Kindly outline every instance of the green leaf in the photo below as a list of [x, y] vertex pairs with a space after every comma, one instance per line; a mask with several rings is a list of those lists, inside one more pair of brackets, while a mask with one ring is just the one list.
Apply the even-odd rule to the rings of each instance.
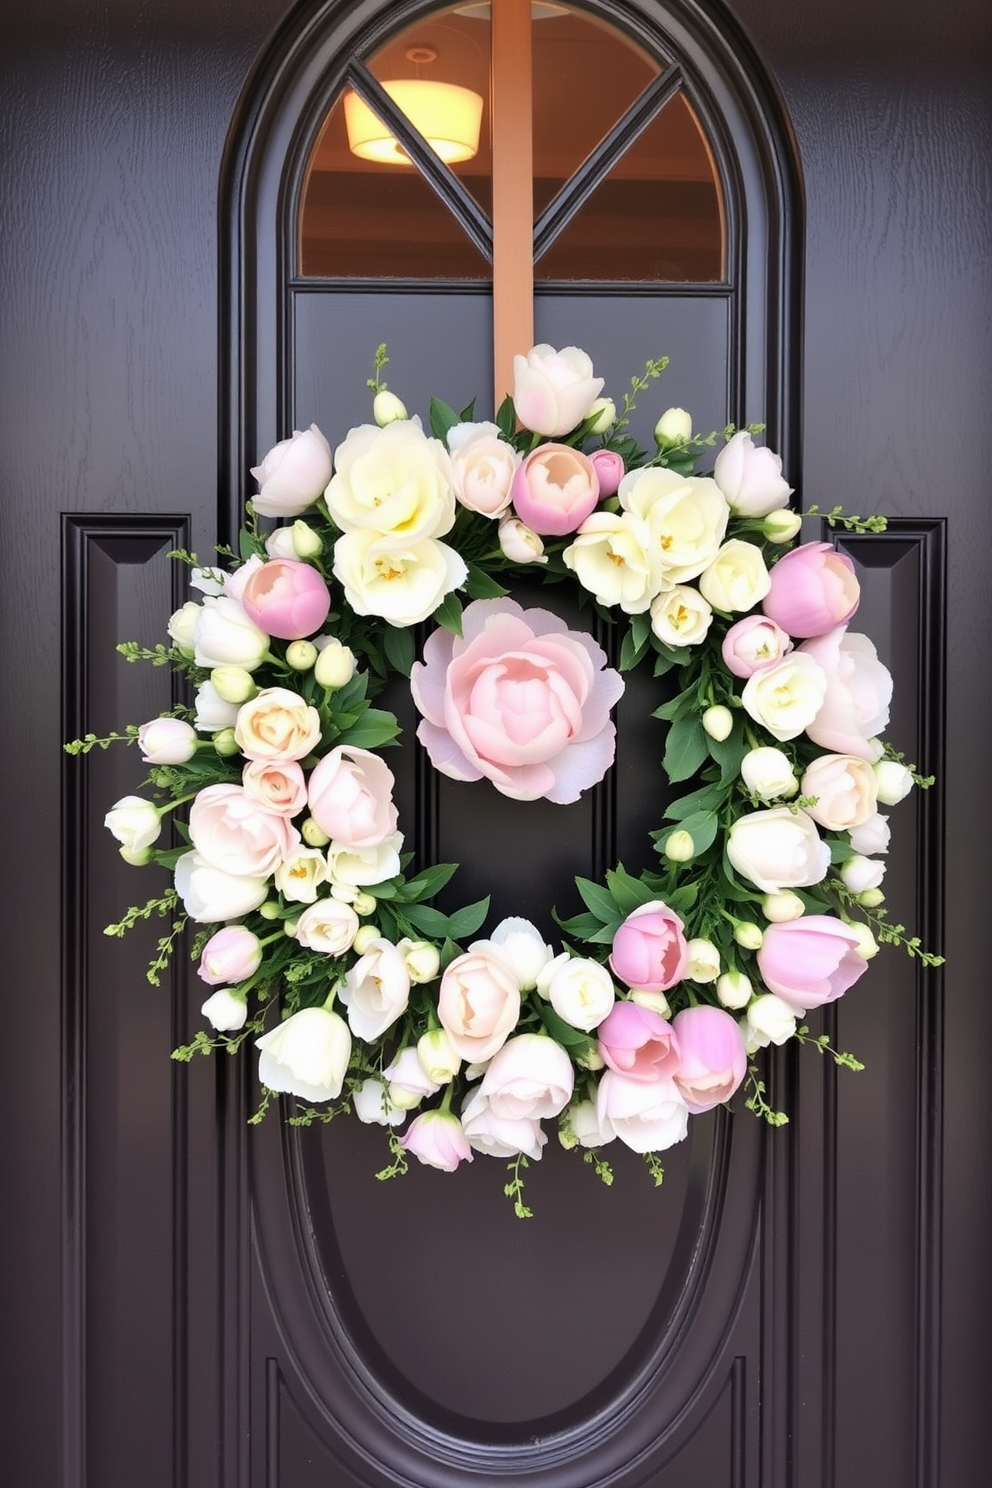
[[825, 838], [830, 848], [831, 864], [844, 863], [853, 855], [853, 849], [848, 838], [829, 837]]
[[430, 403], [430, 424], [433, 435], [446, 444], [448, 431], [457, 424], [463, 421], [460, 416], [452, 407], [442, 400], [432, 396]]
[[402, 629], [387, 625], [383, 632], [384, 649], [386, 658], [393, 670], [405, 676], [409, 676], [415, 656], [415, 646], [412, 632], [407, 628]]
[[606, 875], [607, 883], [616, 905], [622, 916], [626, 916], [642, 905], [650, 902], [657, 897], [653, 889], [618, 866], [617, 870], [608, 870]]
[[497, 412], [495, 421], [504, 439], [511, 441], [515, 431], [516, 417], [512, 397], [508, 394], [502, 402]]
[[587, 940], [602, 928], [602, 921], [591, 913], [577, 915], [567, 919], [560, 919], [555, 915], [556, 921], [564, 933], [570, 937], [583, 940]]
[[713, 811], [720, 805], [726, 792], [718, 783], [710, 783], [670, 803], [664, 812], [664, 819], [679, 822], [699, 811]]
[[481, 900], [460, 909], [449, 917], [449, 934], [453, 940], [461, 940], [475, 933], [484, 922], [489, 911], [490, 895]]
[[666, 721], [673, 721], [677, 718], [696, 711], [698, 707], [697, 696], [697, 686], [695, 682], [687, 688], [655, 709], [652, 716], [658, 719]]
[[463, 588], [471, 599], [497, 598], [505, 596], [509, 591], [481, 568], [475, 564], [468, 564], [468, 576]]
[[463, 408], [459, 416], [459, 422], [473, 422], [475, 419], [475, 404], [476, 400], [474, 397], [465, 408]]
[[691, 778], [700, 768], [708, 756], [707, 736], [697, 716], [677, 719], [669, 729], [664, 759], [664, 769], [669, 781], [678, 782]]
[[241, 558], [246, 561], [250, 559], [256, 552], [256, 546], [250, 534], [246, 529], [242, 528], [240, 532], [239, 541], [239, 550]]
[[559, 1045], [580, 1055], [589, 1051], [594, 1047], [594, 1040], [586, 1033], [573, 1027], [560, 1017], [550, 1005], [542, 999], [538, 1002], [537, 1009], [541, 1022], [549, 1034]]
[[666, 901], [671, 910], [683, 918], [695, 907], [698, 899], [698, 884], [693, 883], [680, 886], [667, 894]]
[[445, 863], [431, 866], [405, 883], [404, 890], [410, 901], [432, 898], [451, 878], [457, 870], [459, 865], [455, 863]]
[[739, 718], [735, 718], [734, 728], [729, 736], [720, 742], [707, 736], [707, 745], [710, 756], [721, 766], [721, 784], [725, 787], [733, 783], [739, 778], [741, 762], [748, 748], [744, 733], [743, 723]]
[[432, 907], [421, 904], [404, 905], [401, 913], [412, 925], [426, 935], [436, 938], [443, 938], [452, 933], [448, 916]]
[[633, 625], [623, 637], [620, 655], [619, 668], [621, 672], [630, 671], [638, 664], [645, 654], [648, 644], [647, 640], [638, 642], [635, 636]]
[[462, 616], [463, 608], [461, 602], [456, 593], [452, 591], [444, 599], [433, 613], [432, 617], [439, 625], [461, 638], [462, 632]]
[[400, 727], [394, 714], [385, 710], [367, 708], [352, 727], [342, 733], [341, 742], [354, 747], [374, 749], [396, 738], [400, 732]]
[[603, 886], [581, 877], [575, 877], [576, 886], [584, 902], [601, 923], [615, 922], [618, 917], [618, 909], [609, 891]]

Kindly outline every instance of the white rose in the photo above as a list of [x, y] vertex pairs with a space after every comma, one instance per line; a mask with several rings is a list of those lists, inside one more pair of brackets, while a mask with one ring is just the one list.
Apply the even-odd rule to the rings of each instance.
[[890, 841], [890, 831], [887, 815], [877, 813], [850, 831], [851, 845], [857, 853], [868, 855], [887, 852]]
[[750, 813], [739, 818], [732, 824], [726, 843], [727, 856], [735, 870], [765, 892], [776, 892], [784, 888], [806, 887], [822, 881], [830, 866], [830, 848], [819, 837], [815, 823], [804, 811], [780, 807]]
[[451, 458], [452, 480], [457, 500], [466, 508], [492, 518], [499, 518], [510, 505], [513, 478], [522, 457], [501, 437], [498, 426], [492, 423], [460, 423], [448, 430], [447, 443]]
[[386, 838], [382, 843], [370, 848], [358, 849], [332, 842], [327, 851], [327, 859], [330, 878], [334, 884], [355, 888], [376, 885], [396, 876], [400, 870], [400, 852], [403, 842], [403, 834], [397, 832]]
[[796, 1010], [775, 994], [765, 993], [755, 998], [748, 1007], [742, 1030], [744, 1034], [746, 1051], [751, 1054], [770, 1043], [781, 1045], [794, 1035], [797, 1027]]
[[840, 876], [847, 889], [855, 895], [879, 888], [885, 875], [886, 864], [861, 855], [855, 855], [845, 861], [840, 869]]
[[119, 800], [104, 817], [104, 825], [124, 848], [131, 852], [138, 852], [151, 846], [161, 835], [162, 823], [160, 811], [153, 803], [132, 794]]
[[556, 1012], [567, 1024], [588, 1033], [600, 1024], [613, 1008], [616, 995], [613, 980], [607, 969], [598, 962], [578, 957], [567, 956], [555, 969], [548, 982], [545, 994]]
[[521, 991], [531, 990], [537, 986], [540, 975], [553, 959], [553, 953], [550, 946], [546, 944], [541, 933], [533, 923], [521, 917], [507, 917], [496, 926], [490, 938], [492, 943], [497, 945], [517, 976]]
[[316, 425], [312, 424], [307, 431], [295, 431], [290, 439], [282, 440], [265, 455], [259, 466], [251, 469], [252, 476], [259, 482], [260, 492], [252, 499], [255, 513], [275, 518], [299, 515], [317, 500], [330, 478], [332, 466], [330, 446]]
[[546, 564], [549, 558], [544, 553], [543, 539], [518, 517], [509, 516], [502, 519], [499, 524], [498, 533], [499, 544], [504, 556], [512, 562], [522, 564], [537, 563]]
[[340, 1000], [348, 1008], [348, 1021], [353, 1034], [366, 1042], [377, 1040], [406, 1010], [411, 985], [409, 974], [398, 946], [379, 936], [349, 971], [339, 989]]
[[715, 460], [714, 478], [736, 515], [744, 517], [763, 517], [786, 504], [792, 490], [781, 475], [782, 465], [781, 458], [769, 449], [755, 447], [750, 435], [741, 430], [729, 440]]
[[822, 669], [813, 658], [801, 652], [793, 652], [778, 663], [756, 672], [748, 679], [742, 693], [742, 704], [753, 720], [782, 742], [796, 737], [813, 722], [823, 703], [827, 688], [827, 679]]
[[854, 756], [839, 754], [827, 754], [815, 759], [803, 775], [800, 791], [804, 797], [817, 797], [816, 802], [806, 808], [810, 816], [829, 831], [844, 831], [859, 826], [876, 814], [876, 777], [869, 762]]
[[522, 1034], [507, 1040], [490, 1060], [480, 1088], [492, 1111], [499, 1117], [514, 1120], [538, 1120], [559, 1114], [571, 1097], [574, 1084], [574, 1070], [566, 1051], [552, 1039], [542, 1034]]
[[618, 1138], [633, 1150], [641, 1153], [664, 1150], [687, 1136], [688, 1107], [671, 1078], [661, 1078], [649, 1081], [634, 1081], [608, 1069], [600, 1079], [597, 1095], [597, 1114], [601, 1130]]
[[628, 513], [618, 514], [600, 510], [587, 517], [578, 530], [572, 544], [562, 552], [563, 561], [575, 573], [583, 587], [607, 607], [620, 606], [626, 613], [641, 613], [648, 608], [660, 580], [648, 554], [650, 534], [644, 522]]
[[699, 580], [699, 590], [713, 607], [724, 612], [745, 612], [750, 610], [768, 594], [772, 583], [760, 549], [751, 542], [733, 539], [723, 544], [713, 561], [701, 574]]
[[287, 900], [308, 905], [315, 904], [318, 888], [328, 879], [328, 866], [324, 854], [316, 848], [303, 847], [287, 858], [274, 870], [274, 884]]
[[233, 1032], [243, 1027], [247, 1018], [247, 1004], [246, 999], [227, 988], [219, 988], [209, 996], [202, 1006], [201, 1013], [218, 1032]]
[[894, 760], [882, 759], [874, 767], [877, 790], [877, 798], [880, 803], [891, 806], [897, 804], [907, 796], [914, 784], [912, 773], [904, 764]]
[[578, 347], [565, 347], [558, 351], [548, 344], [538, 344], [526, 356], [516, 355], [513, 360], [513, 401], [517, 418], [524, 428], [553, 439], [569, 432], [583, 422], [601, 393], [604, 379], [594, 377], [591, 359]]
[[406, 1111], [394, 1105], [390, 1100], [387, 1086], [380, 1080], [368, 1077], [352, 1094], [352, 1104], [354, 1112], [360, 1121], [366, 1124], [388, 1125], [393, 1126], [400, 1125], [406, 1118]]
[[450, 457], [441, 441], [426, 436], [418, 419], [395, 421], [382, 428], [365, 424], [351, 430], [335, 453], [335, 473], [326, 488], [325, 499], [332, 518], [344, 534], [363, 534], [377, 542], [380, 550], [406, 550], [449, 532], [455, 520], [455, 504]]
[[481, 1089], [476, 1089], [463, 1106], [461, 1116], [463, 1132], [473, 1149], [495, 1157], [512, 1157], [520, 1153], [532, 1160], [539, 1160], [547, 1138], [537, 1118], [523, 1119], [497, 1116]]
[[780, 797], [788, 797], [796, 793], [798, 784], [789, 759], [781, 750], [770, 746], [765, 746], [749, 751], [741, 761], [741, 775], [749, 791], [764, 800], [770, 800]]
[[374, 533], [354, 531], [342, 537], [335, 542], [333, 573], [344, 588], [346, 600], [357, 615], [377, 615], [397, 627], [405, 627], [426, 620], [446, 596], [465, 582], [469, 570], [458, 552], [441, 542], [429, 539], [396, 548], [391, 539], [384, 541]]
[[686, 978], [699, 983], [708, 983], [714, 981], [719, 976], [721, 963], [718, 949], [710, 940], [703, 938], [693, 938], [688, 943], [688, 963], [684, 974]]
[[321, 723], [319, 713], [298, 694], [286, 687], [264, 688], [239, 708], [235, 729], [235, 737], [242, 753], [250, 760], [296, 761], [305, 758], [320, 743]]
[[341, 956], [352, 947], [359, 928], [359, 919], [353, 908], [331, 897], [324, 897], [307, 906], [297, 919], [294, 934], [299, 943], [309, 949], [331, 956]]
[[273, 1030], [255, 1041], [260, 1052], [259, 1077], [261, 1084], [274, 1091], [290, 1093], [310, 1102], [331, 1100], [340, 1095], [351, 1052], [351, 1037], [344, 1021], [338, 1014], [324, 1008], [306, 1008], [292, 1015]]
[[199, 924], [239, 919], [261, 905], [267, 897], [269, 884], [268, 877], [234, 876], [210, 865], [195, 851], [180, 856], [174, 871], [176, 889], [190, 918]]
[[621, 507], [646, 522], [650, 533], [649, 555], [660, 573], [661, 581], [658, 585], [681, 583], [696, 577], [712, 563], [723, 541], [729, 516], [727, 502], [713, 480], [705, 477], [684, 477], [662, 467], [629, 472], [621, 482], [618, 494]]
[[269, 636], [253, 622], [237, 600], [225, 595], [218, 597], [207, 597], [197, 618], [193, 633], [195, 661], [197, 665], [210, 668], [230, 663], [251, 672], [261, 665], [268, 651], [270, 640]]
[[701, 642], [708, 632], [712, 619], [712, 606], [693, 586], [676, 585], [654, 597], [650, 605], [651, 627], [656, 637], [664, 643], [673, 646], [695, 645]]

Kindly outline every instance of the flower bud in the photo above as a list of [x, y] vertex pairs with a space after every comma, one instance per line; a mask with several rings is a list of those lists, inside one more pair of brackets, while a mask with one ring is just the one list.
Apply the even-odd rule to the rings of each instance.
[[258, 689], [249, 672], [243, 668], [235, 665], [223, 665], [214, 668], [211, 672], [210, 679], [218, 695], [223, 701], [233, 704], [240, 705], [257, 695]]
[[304, 841], [311, 847], [319, 848], [327, 845], [331, 839], [312, 817], [307, 817], [303, 822], [300, 828]]
[[193, 656], [195, 649], [194, 630], [200, 614], [201, 606], [193, 601], [187, 601], [181, 608], [173, 613], [168, 622], [167, 632], [179, 651], [186, 656]]
[[316, 647], [308, 640], [295, 640], [286, 648], [286, 663], [293, 669], [301, 672], [310, 670], [316, 661], [318, 654]]
[[610, 398], [599, 397], [592, 405], [587, 416], [589, 422], [588, 433], [596, 435], [603, 434], [616, 420], [617, 412], [615, 402]]
[[695, 853], [695, 845], [691, 835], [686, 829], [677, 829], [671, 833], [665, 844], [664, 853], [670, 862], [686, 862], [691, 860]]
[[858, 937], [857, 953], [866, 960], [871, 959], [878, 954], [879, 948], [877, 941], [868, 926], [860, 922], [852, 922], [847, 925], [848, 929]]
[[630, 1001], [656, 1012], [662, 1017], [667, 1019], [671, 1017], [671, 1006], [663, 992], [651, 991], [644, 989], [635, 989], [631, 992]]
[[373, 942], [382, 936], [381, 928], [369, 922], [361, 926], [356, 934], [353, 946], [356, 954], [360, 957], [366, 954]]
[[354, 912], [360, 916], [366, 916], [375, 912], [377, 900], [370, 894], [359, 890], [351, 901]]
[[500, 547], [505, 557], [513, 562], [525, 564], [530, 563], [547, 563], [548, 559], [544, 552], [544, 545], [540, 536], [517, 517], [505, 517], [499, 522], [498, 535]]
[[217, 754], [222, 757], [233, 757], [239, 753], [239, 747], [233, 728], [226, 728], [217, 733], [213, 740], [213, 746]]
[[281, 907], [277, 901], [265, 901], [259, 908], [257, 912], [264, 920], [273, 921], [278, 919], [281, 913]]
[[314, 666], [314, 674], [319, 685], [328, 690], [337, 690], [345, 686], [353, 677], [356, 667], [356, 658], [350, 649], [334, 638], [329, 638], [326, 644], [321, 647]]
[[843, 863], [840, 872], [841, 879], [848, 890], [857, 895], [878, 890], [885, 874], [886, 865], [882, 862], [860, 855], [854, 855]]
[[595, 1072], [605, 1068], [605, 1062], [596, 1044], [592, 1044], [584, 1053], [573, 1054], [573, 1058], [576, 1065], [590, 1072]]
[[407, 420], [409, 416], [406, 407], [398, 397], [387, 390], [383, 389], [376, 393], [373, 404], [373, 415], [375, 423], [381, 428], [395, 421]]
[[728, 738], [733, 728], [733, 716], [730, 709], [722, 705], [714, 705], [704, 711], [701, 721], [705, 732], [716, 741], [720, 742]]
[[302, 519], [296, 519], [290, 529], [292, 540], [293, 555], [300, 559], [305, 560], [320, 555], [323, 550], [323, 542], [318, 533]]
[[778, 544], [785, 544], [797, 536], [802, 526], [802, 515], [788, 508], [781, 508], [767, 514], [762, 521], [760, 531], [768, 541]]
[[414, 984], [424, 984], [430, 982], [438, 975], [440, 958], [437, 948], [429, 942], [404, 938], [398, 942], [398, 948], [403, 956], [405, 966]]
[[692, 420], [688, 412], [677, 406], [665, 411], [656, 424], [654, 431], [654, 438], [659, 451], [688, 443], [692, 434]]
[[746, 949], [756, 951], [761, 947], [763, 940], [763, 934], [759, 926], [752, 922], [741, 922], [736, 925], [733, 933], [733, 937], [737, 944]]
[[137, 848], [130, 848], [122, 845], [119, 849], [119, 854], [124, 861], [131, 866], [146, 866], [152, 859], [152, 851], [151, 847]]
[[880, 804], [895, 805], [907, 796], [914, 783], [911, 771], [899, 761], [882, 759], [873, 767], [877, 785], [877, 799]]
[[805, 913], [805, 906], [801, 898], [789, 889], [778, 892], [766, 894], [762, 902], [763, 913], [771, 923], [784, 923], [800, 917]]
[[462, 1060], [451, 1044], [447, 1031], [441, 1027], [422, 1034], [417, 1044], [417, 1054], [423, 1068], [429, 1079], [438, 1085], [445, 1085], [460, 1071]]
[[245, 996], [240, 996], [230, 988], [218, 988], [204, 1003], [201, 1008], [201, 1013], [218, 1032], [233, 1032], [242, 1028], [247, 1018], [247, 1002]]
[[882, 890], [878, 888], [874, 888], [860, 893], [856, 896], [858, 904], [870, 909], [879, 907], [885, 901], [885, 896]]
[[272, 530], [265, 539], [265, 548], [270, 558], [294, 559], [298, 556], [293, 541], [293, 531], [291, 527], [279, 527]]
[[690, 980], [701, 983], [715, 982], [720, 973], [720, 958], [718, 948], [706, 938], [695, 938], [688, 942], [689, 957], [685, 975]]
[[719, 1002], [727, 1008], [737, 1009], [746, 1007], [752, 996], [752, 985], [748, 977], [739, 971], [729, 971], [722, 974], [717, 980], [716, 989]]
[[741, 760], [741, 776], [748, 790], [761, 799], [767, 800], [794, 795], [798, 789], [798, 783], [790, 761], [783, 751], [771, 746], [763, 746], [749, 751]]

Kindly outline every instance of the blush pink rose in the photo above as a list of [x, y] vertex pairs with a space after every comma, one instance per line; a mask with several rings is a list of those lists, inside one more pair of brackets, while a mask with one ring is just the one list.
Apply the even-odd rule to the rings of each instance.
[[416, 1117], [399, 1140], [404, 1149], [416, 1156], [420, 1162], [447, 1172], [454, 1171], [462, 1161], [473, 1161], [473, 1153], [458, 1118], [451, 1113], [438, 1110], [430, 1110]]
[[603, 777], [615, 757], [615, 730], [608, 713], [625, 688], [619, 673], [605, 666], [605, 652], [590, 636], [568, 630], [562, 619], [542, 609], [525, 610], [513, 600], [477, 600], [464, 609], [462, 638], [438, 628], [425, 644], [423, 662], [415, 663], [411, 675], [411, 692], [424, 719], [417, 732], [436, 769], [455, 779], [471, 781], [486, 777], [504, 794], [520, 801], [544, 798], [560, 804], [570, 803]]
[[866, 635], [848, 632], [845, 626], [839, 626], [824, 635], [805, 642], [798, 650], [813, 658], [826, 678], [827, 685], [823, 700], [812, 721], [805, 726], [808, 737], [828, 751], [856, 756], [874, 763], [882, 753], [876, 738], [888, 724], [893, 685], [890, 673], [878, 659], [876, 648]]
[[596, 507], [601, 492], [596, 468], [590, 457], [568, 446], [550, 443], [539, 447], [523, 460], [516, 470], [512, 488], [512, 501], [516, 513], [531, 530], [543, 536], [558, 536], [574, 532]]
[[855, 931], [836, 918], [826, 915], [807, 915], [789, 922], [769, 924], [756, 957], [762, 978], [769, 990], [795, 1009], [806, 1011], [839, 998], [867, 969], [867, 961], [858, 951], [859, 938]]
[[689, 1110], [673, 1079], [668, 1075], [648, 1082], [633, 1079], [608, 1069], [601, 1077], [597, 1092], [596, 1113], [603, 1140], [608, 1141], [616, 1137], [633, 1150], [644, 1153], [665, 1150], [687, 1136]]
[[630, 1001], [618, 1001], [597, 1029], [599, 1051], [608, 1067], [634, 1082], [650, 1082], [674, 1076], [680, 1061], [679, 1046], [671, 1025], [657, 1012]]
[[286, 859], [292, 856], [300, 845], [300, 835], [285, 816], [268, 810], [238, 785], [218, 784], [207, 787], [198, 793], [190, 808], [189, 823], [190, 839], [194, 849], [206, 863], [228, 875], [261, 878], [271, 874]]
[[764, 616], [753, 614], [744, 617], [729, 628], [722, 644], [722, 658], [733, 675], [747, 679], [756, 672], [777, 663], [792, 651], [793, 644], [788, 634], [774, 621]]
[[680, 1053], [680, 1065], [673, 1078], [692, 1114], [699, 1114], [729, 1100], [744, 1078], [748, 1066], [744, 1038], [737, 1020], [724, 1010], [712, 1006], [700, 1005], [678, 1012], [672, 1022]]
[[570, 1101], [574, 1085], [574, 1068], [565, 1050], [552, 1039], [542, 1034], [526, 1033], [510, 1039], [496, 1052], [488, 1066], [479, 1089], [497, 1117], [515, 1120], [537, 1120], [558, 1115]]
[[330, 610], [330, 593], [324, 580], [312, 565], [298, 560], [276, 558], [261, 564], [248, 578], [241, 595], [241, 603], [249, 617], [269, 635], [292, 641], [313, 635], [321, 628]]
[[682, 920], [661, 901], [652, 901], [637, 908], [621, 924], [614, 937], [609, 963], [615, 975], [629, 987], [654, 992], [665, 992], [683, 977], [688, 960], [688, 946], [684, 936]]
[[279, 518], [299, 515], [318, 499], [331, 477], [332, 459], [329, 444], [314, 423], [307, 431], [294, 431], [292, 438], [281, 441], [266, 454], [258, 467], [253, 467], [250, 472], [260, 484], [260, 491], [253, 499], [254, 510], [259, 514]]
[[495, 948], [483, 942], [451, 961], [442, 976], [438, 996], [438, 1017], [456, 1053], [468, 1062], [481, 1063], [491, 1058], [505, 1042], [517, 1022], [521, 1003], [519, 981], [508, 963]]
[[290, 817], [296, 817], [307, 805], [307, 785], [301, 766], [294, 760], [271, 760], [259, 759], [246, 762], [242, 774], [242, 784], [247, 792], [269, 810]]
[[859, 605], [860, 588], [852, 560], [828, 543], [809, 543], [787, 552], [772, 568], [770, 574], [771, 589], [762, 602], [763, 612], [792, 636], [809, 638], [819, 636], [850, 619]]
[[600, 449], [593, 452], [590, 458], [597, 475], [600, 497], [605, 498], [615, 495], [626, 472], [622, 457], [613, 450]]
[[513, 401], [518, 420], [526, 429], [554, 438], [567, 433], [579, 425], [589, 414], [603, 387], [603, 378], [594, 378], [591, 358], [578, 347], [566, 347], [558, 350], [542, 342], [525, 355], [515, 355], [513, 361]]
[[310, 775], [308, 789], [310, 812], [321, 828], [336, 845], [358, 849], [377, 847], [395, 832], [399, 813], [392, 799], [394, 776], [382, 760], [370, 751], [348, 746], [337, 746], [319, 762]]

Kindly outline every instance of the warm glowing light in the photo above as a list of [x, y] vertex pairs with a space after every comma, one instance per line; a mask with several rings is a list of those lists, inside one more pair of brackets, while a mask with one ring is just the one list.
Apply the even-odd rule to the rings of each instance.
[[[382, 87], [444, 162], [451, 164], [471, 159], [478, 150], [483, 101], [478, 94], [460, 86], [423, 79], [384, 81]], [[349, 92], [344, 99], [346, 129], [350, 150], [361, 158], [381, 163], [410, 164], [409, 157], [389, 129], [355, 92]]]

